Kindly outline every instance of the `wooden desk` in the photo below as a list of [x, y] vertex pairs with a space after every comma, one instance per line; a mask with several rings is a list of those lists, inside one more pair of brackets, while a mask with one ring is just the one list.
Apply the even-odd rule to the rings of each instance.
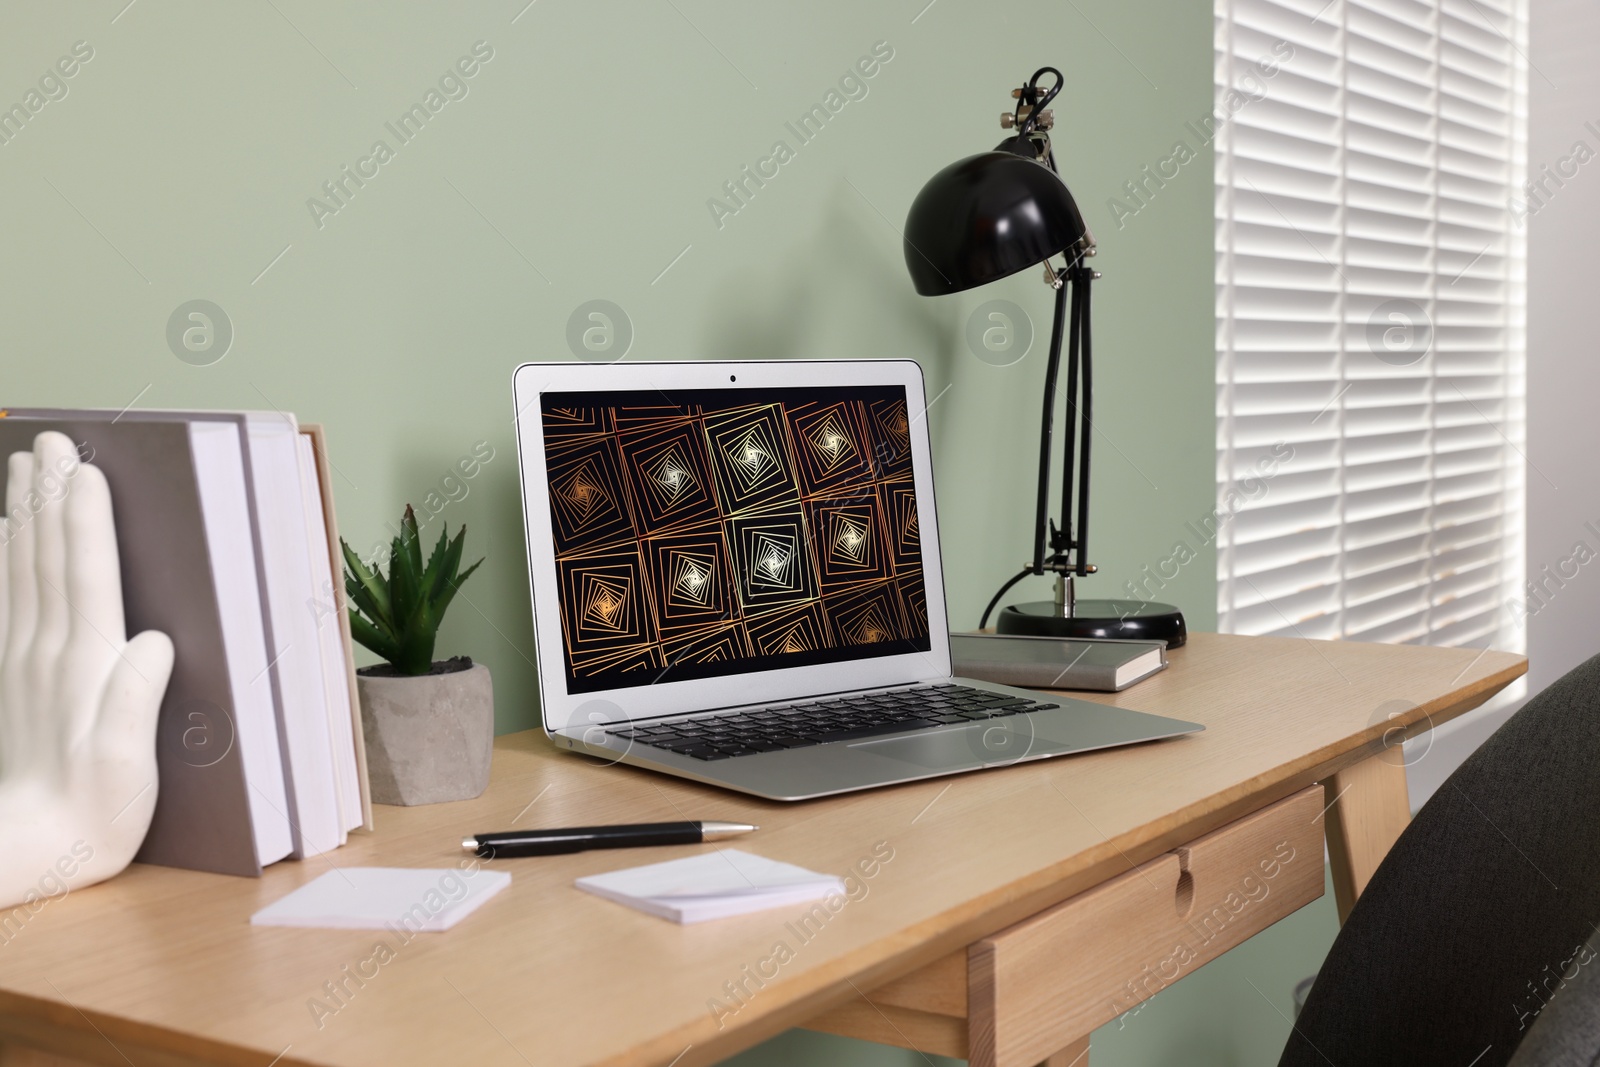
[[[916, 989], [945, 996], [951, 972], [1002, 931], [1140, 867], [1146, 873], [1177, 870], [1174, 850], [1322, 782], [1328, 795], [1328, 835], [1342, 904], [1349, 904], [1408, 817], [1402, 766], [1388, 743], [1472, 709], [1526, 670], [1524, 658], [1502, 653], [1194, 634], [1166, 672], [1124, 693], [1094, 698], [1206, 723], [1202, 735], [795, 805], [774, 804], [555, 752], [536, 731], [498, 739], [491, 789], [476, 801], [412, 809], [380, 808], [376, 829], [326, 859], [276, 864], [258, 881], [138, 865], [112, 881], [50, 902], [0, 935], [0, 1064], [59, 1062], [29, 1048], [114, 1067], [421, 1064], [707, 1064], [807, 1021], [848, 1032], [879, 987], [897, 987], [920, 1016], [956, 1011], [957, 1004], [917, 1001]], [[802, 931], [800, 907], [682, 928], [575, 890], [577, 875], [686, 855], [681, 847], [504, 862], [515, 883], [452, 932], [401, 939], [372, 932], [252, 928], [250, 913], [335, 865], [457, 866], [462, 833], [511, 827], [678, 818], [742, 819], [764, 827], [740, 847], [838, 874], [892, 850], [855, 899]]]

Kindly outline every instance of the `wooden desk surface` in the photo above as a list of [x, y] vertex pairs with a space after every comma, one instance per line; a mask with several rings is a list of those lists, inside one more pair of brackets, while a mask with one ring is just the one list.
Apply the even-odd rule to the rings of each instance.
[[[47, 903], [16, 932], [0, 929], [0, 1043], [10, 1038], [106, 1064], [361, 1064], [693, 1064], [713, 1062], [1084, 889], [1380, 750], [1394, 726], [1434, 726], [1479, 704], [1527, 669], [1524, 657], [1497, 652], [1194, 634], [1166, 672], [1124, 693], [1093, 698], [1206, 723], [1201, 735], [794, 805], [770, 803], [554, 751], [537, 731], [499, 738], [489, 793], [474, 801], [412, 809], [378, 808], [377, 830], [324, 859], [276, 864], [258, 881], [138, 865], [114, 880]], [[519, 827], [681, 818], [741, 819], [763, 825], [738, 847], [842, 876], [857, 862], [893, 851], [858, 895], [803, 938], [798, 907], [682, 928], [577, 891], [576, 876], [690, 854], [674, 847], [501, 862], [514, 884], [451, 932], [401, 941], [395, 934], [250, 927], [250, 913], [335, 865], [457, 866], [464, 833]], [[727, 982], [745, 985], [744, 1006], [728, 994]], [[343, 984], [349, 992], [334, 1000], [324, 983]]]

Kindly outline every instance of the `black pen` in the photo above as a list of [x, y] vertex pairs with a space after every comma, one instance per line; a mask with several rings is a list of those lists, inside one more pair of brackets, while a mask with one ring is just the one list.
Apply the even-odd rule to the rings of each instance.
[[677, 844], [695, 844], [738, 836], [759, 829], [755, 825], [722, 821], [681, 821], [674, 822], [527, 830], [477, 834], [462, 839], [462, 849], [484, 859], [532, 857], [600, 849], [642, 847]]

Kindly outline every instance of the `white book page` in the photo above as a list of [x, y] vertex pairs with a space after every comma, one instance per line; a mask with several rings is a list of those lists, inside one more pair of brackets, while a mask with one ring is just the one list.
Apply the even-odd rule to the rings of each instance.
[[297, 839], [295, 854], [298, 858], [337, 849], [344, 839], [329, 732], [320, 646], [316, 624], [315, 589], [297, 444], [298, 427], [290, 414], [248, 412], [247, 416], [263, 549], [266, 558], [270, 610], [276, 647], [273, 651], [283, 702], [283, 726]]
[[189, 422], [190, 442], [219, 607], [232, 693], [234, 744], [240, 747], [258, 859], [263, 867], [287, 856], [294, 848], [289, 816], [290, 809], [279, 742], [276, 705], [272, 691], [262, 593], [256, 566], [255, 546], [244, 479], [243, 445], [237, 423], [196, 420]]
[[343, 599], [335, 585], [313, 442], [305, 433], [297, 435], [304, 503], [308, 520], [306, 527], [312, 563], [315, 615], [325, 692], [330, 741], [339, 798], [341, 832], [346, 832], [363, 824], [352, 715], [353, 695], [350, 691], [340, 621]]

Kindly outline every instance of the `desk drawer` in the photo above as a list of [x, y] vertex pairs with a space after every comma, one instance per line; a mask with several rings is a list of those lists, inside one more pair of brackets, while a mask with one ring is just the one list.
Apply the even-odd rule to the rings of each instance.
[[1313, 786], [970, 946], [968, 960], [970, 1060], [974, 1067], [1010, 1067], [1038, 1063], [1323, 894], [1323, 789]]

